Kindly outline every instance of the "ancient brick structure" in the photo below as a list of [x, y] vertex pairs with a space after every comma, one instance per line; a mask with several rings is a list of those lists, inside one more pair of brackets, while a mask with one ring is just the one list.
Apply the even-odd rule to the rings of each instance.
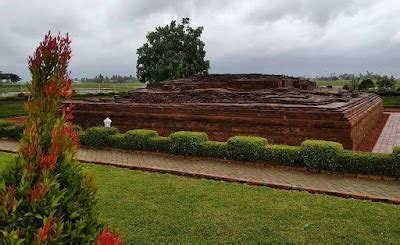
[[113, 120], [113, 126], [118, 127], [121, 132], [138, 128], [156, 129], [161, 135], [167, 136], [172, 132], [184, 130], [207, 132], [211, 140], [225, 140], [234, 135], [256, 135], [268, 138], [270, 142], [277, 144], [299, 145], [303, 141], [307, 139], [319, 139], [336, 141], [342, 143], [346, 149], [354, 149], [382, 115], [383, 109], [382, 99], [373, 94], [363, 93], [355, 96], [345, 91], [330, 89], [317, 88], [314, 82], [292, 77], [273, 75], [249, 74], [221, 75], [215, 74], [149, 84], [144, 88], [111, 98], [94, 99], [75, 102], [75, 121], [85, 127], [101, 125], [104, 118], [109, 117]]

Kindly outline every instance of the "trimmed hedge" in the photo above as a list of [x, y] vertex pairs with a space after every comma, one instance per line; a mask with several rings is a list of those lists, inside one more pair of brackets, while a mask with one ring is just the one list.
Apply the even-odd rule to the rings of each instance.
[[220, 158], [227, 159], [227, 153], [226, 155], [227, 149], [227, 144], [226, 142], [210, 141], [209, 141], [202, 143], [199, 156], [208, 157], [215, 157]]
[[95, 127], [91, 127], [93, 128], [89, 128], [84, 132], [80, 134], [80, 143], [87, 146], [94, 147], [107, 147], [112, 146], [112, 140], [110, 136], [118, 134], [118, 130], [115, 128]]
[[153, 150], [154, 147], [152, 147], [150, 140], [152, 138], [158, 137], [158, 132], [153, 130], [139, 129], [135, 129], [137, 130], [131, 130], [125, 133], [125, 139], [124, 137], [125, 142], [125, 146], [127, 149], [144, 150]]
[[336, 142], [317, 140], [307, 140], [302, 143], [301, 148], [301, 157], [306, 167], [314, 169], [326, 170], [330, 170], [335, 171], [339, 168], [338, 163], [338, 156], [341, 151], [343, 151], [343, 147], [342, 144]]
[[395, 176], [400, 177], [400, 158], [393, 154], [374, 153], [364, 152], [357, 152], [345, 150], [338, 155], [338, 164], [340, 167], [336, 168], [335, 171], [340, 172], [346, 172], [358, 174], [374, 175], [391, 176]]
[[283, 165], [292, 166], [302, 166], [303, 164], [301, 157], [301, 147], [297, 146], [279, 145], [267, 145], [263, 158], [264, 161], [268, 163], [275, 163]]
[[172, 153], [184, 155], [194, 155], [196, 156], [200, 154], [201, 147], [204, 143], [208, 141], [208, 137], [206, 133], [202, 132], [178, 131], [180, 132], [175, 132], [170, 135], [170, 149]]
[[[190, 132], [184, 131], [172, 133], [169, 137], [160, 137], [156, 131], [150, 130], [132, 130], [120, 135], [116, 128], [93, 127], [80, 132], [80, 141], [82, 145], [93, 147], [111, 147], [125, 149], [162, 152], [194, 156], [212, 157], [235, 160], [261, 162], [271, 164], [277, 164], [289, 166], [306, 167], [311, 169], [360, 174], [390, 176], [400, 177], [400, 146], [394, 147], [393, 154], [387, 154], [358, 152], [343, 150], [343, 146], [339, 143], [319, 140], [308, 140], [303, 142], [301, 146], [269, 145], [266, 138], [251, 136], [239, 136], [231, 137], [227, 142], [209, 141], [206, 133], [200, 132]], [[0, 137], [19, 139], [23, 131], [23, 127], [10, 122], [0, 122]]]
[[229, 159], [247, 161], [258, 161], [262, 160], [266, 146], [268, 142], [265, 138], [253, 136], [235, 136], [228, 139], [226, 149], [226, 154]]
[[12, 122], [0, 122], [0, 137], [4, 137], [14, 139], [20, 139], [22, 135], [24, 130], [24, 126], [23, 125], [19, 125]]

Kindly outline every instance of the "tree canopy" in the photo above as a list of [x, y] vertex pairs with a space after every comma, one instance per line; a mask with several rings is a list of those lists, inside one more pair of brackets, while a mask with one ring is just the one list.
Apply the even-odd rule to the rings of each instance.
[[13, 83], [15, 83], [21, 80], [21, 79], [18, 75], [11, 73], [2, 73], [0, 70], [0, 80], [8, 80], [12, 82]]
[[376, 82], [377, 85], [379, 90], [382, 91], [390, 90], [394, 88], [396, 82], [394, 77], [393, 76], [389, 77], [385, 75]]
[[182, 78], [200, 74], [206, 74], [210, 66], [209, 61], [205, 59], [205, 43], [200, 38], [204, 27], [193, 28], [189, 26], [189, 18], [183, 18], [179, 25], [174, 21], [164, 27], [157, 27], [156, 30], [147, 34], [147, 42], [141, 47], [137, 49], [138, 58], [137, 63], [137, 76], [140, 82], [154, 81], [158, 82], [164, 80]]

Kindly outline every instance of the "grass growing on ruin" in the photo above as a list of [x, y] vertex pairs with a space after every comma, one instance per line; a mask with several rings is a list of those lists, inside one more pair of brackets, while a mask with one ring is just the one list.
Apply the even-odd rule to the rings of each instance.
[[[85, 169], [92, 172], [99, 186], [98, 197], [98, 206], [102, 219], [112, 227], [120, 231], [126, 240], [126, 244], [145, 243], [241, 243], [288, 243], [292, 242], [307, 243], [334, 243], [394, 243], [400, 240], [400, 206], [319, 195], [314, 195], [303, 192], [277, 190], [238, 184], [186, 178], [169, 175], [127, 170], [86, 164]], [[0, 170], [11, 161], [14, 155], [10, 154], [0, 153]]]

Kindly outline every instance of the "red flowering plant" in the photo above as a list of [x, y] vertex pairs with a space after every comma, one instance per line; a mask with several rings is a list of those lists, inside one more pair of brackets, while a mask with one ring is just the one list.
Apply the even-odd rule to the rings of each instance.
[[81, 168], [74, 159], [74, 155], [77, 151], [79, 135], [72, 127], [72, 104], [68, 102], [71, 95], [71, 80], [67, 69], [71, 56], [70, 41], [68, 36], [53, 36], [49, 33], [30, 58], [28, 62], [32, 80], [29, 86], [30, 96], [26, 105], [29, 114], [27, 120], [24, 134], [21, 140], [21, 148], [14, 164], [2, 174], [0, 181], [0, 245], [3, 240], [6, 244], [35, 243], [60, 243], [84, 244], [94, 242], [96, 237], [100, 236], [102, 226], [98, 220], [95, 195], [97, 189], [90, 175]]

